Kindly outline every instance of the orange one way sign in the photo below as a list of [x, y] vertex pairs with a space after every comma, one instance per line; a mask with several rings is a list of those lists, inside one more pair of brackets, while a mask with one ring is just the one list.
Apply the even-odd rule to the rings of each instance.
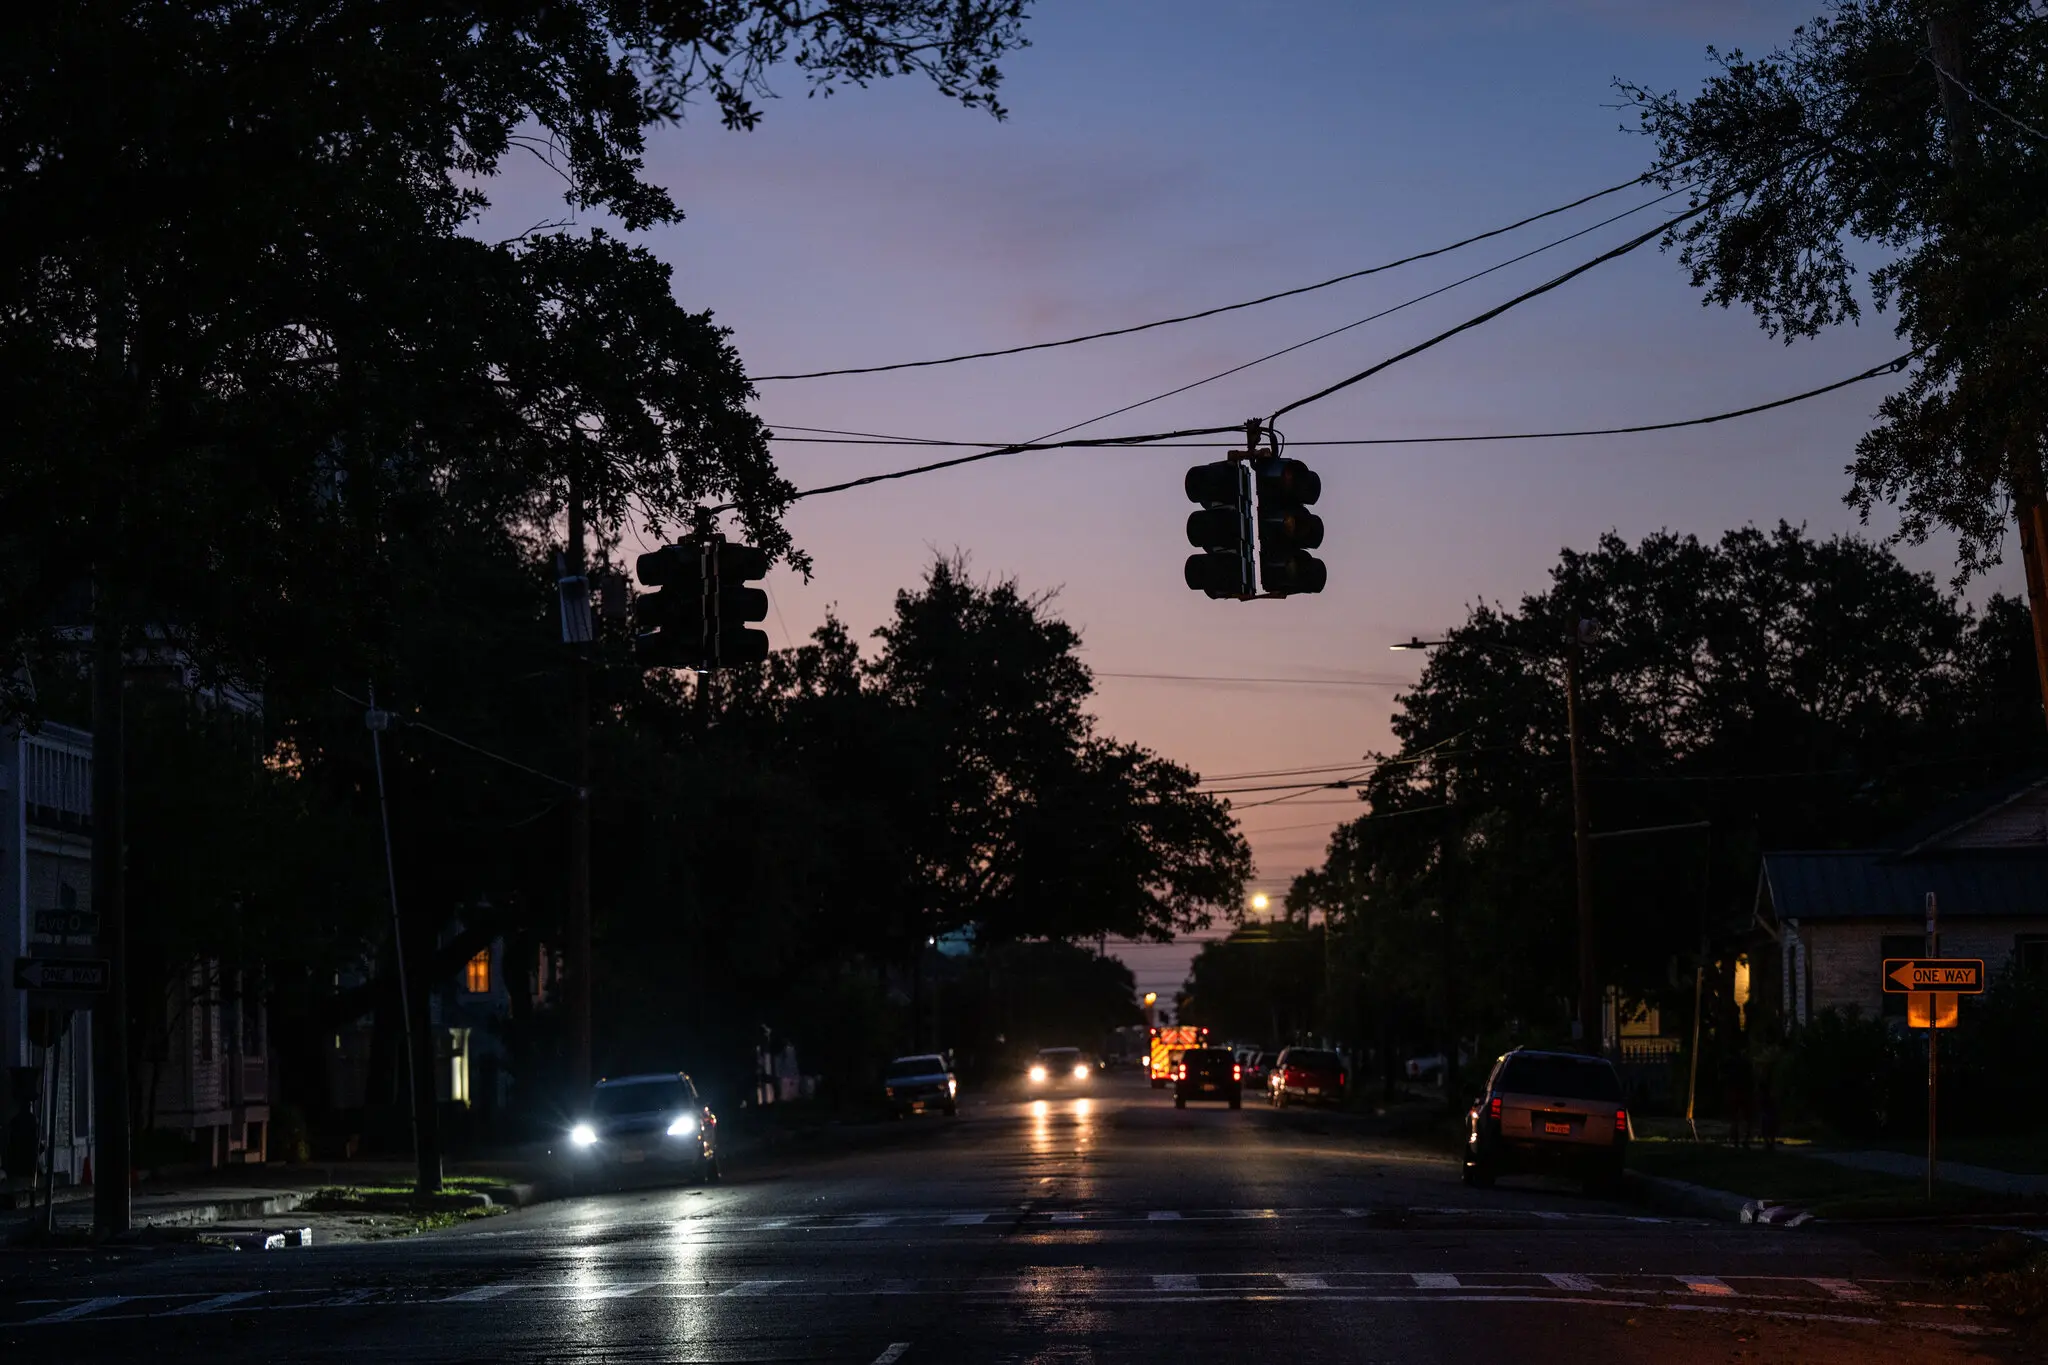
[[1883, 990], [1887, 993], [1939, 992], [1946, 993], [1983, 993], [1985, 973], [1983, 959], [1885, 959], [1883, 965]]

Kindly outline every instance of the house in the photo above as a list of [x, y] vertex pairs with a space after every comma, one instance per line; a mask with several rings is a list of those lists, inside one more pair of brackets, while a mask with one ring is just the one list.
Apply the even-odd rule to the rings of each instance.
[[1761, 974], [1756, 993], [1776, 1005], [1789, 1032], [1830, 1008], [1904, 1019], [1906, 997], [1882, 991], [1882, 960], [1924, 955], [1927, 897], [1934, 896], [1942, 956], [1983, 959], [1992, 978], [2013, 964], [2019, 971], [2048, 974], [2048, 777], [2032, 775], [1950, 805], [1880, 849], [1768, 852], [1763, 855], [1755, 909], [1756, 924], [1775, 946], [1753, 956]]
[[[51, 1144], [51, 1169], [58, 1184], [77, 1184], [85, 1179], [93, 1140], [91, 1012], [72, 1011], [61, 1030], [52, 1037], [53, 1015], [30, 1010], [27, 993], [13, 990], [13, 960], [19, 957], [69, 950], [75, 955], [89, 955], [92, 937], [39, 932], [38, 911], [91, 912], [92, 802], [91, 734], [48, 723], [38, 731], [6, 730], [0, 748], [0, 945], [7, 970], [0, 973], [0, 1050], [6, 1069], [0, 1076], [0, 1128], [24, 1112], [35, 1121], [38, 1144]], [[32, 1172], [7, 1168], [8, 1185], [28, 1179]], [[0, 1144], [0, 1164], [6, 1163], [9, 1144]]]

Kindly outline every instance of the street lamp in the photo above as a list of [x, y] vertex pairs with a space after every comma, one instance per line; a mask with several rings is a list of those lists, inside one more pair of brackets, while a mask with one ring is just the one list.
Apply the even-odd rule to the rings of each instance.
[[[1582, 617], [1564, 639], [1568, 741], [1572, 784], [1577, 913], [1577, 962], [1579, 982], [1575, 1034], [1581, 1042], [1598, 1050], [1603, 1045], [1595, 956], [1595, 930], [1592, 907], [1590, 824], [1583, 772], [1584, 760], [1581, 724], [1580, 674], [1584, 644], [1598, 637], [1600, 623]], [[1395, 651], [1424, 650], [1451, 643], [1447, 640], [1426, 640], [1414, 636], [1408, 641], [1389, 646]], [[1540, 652], [1502, 641], [1474, 641], [1480, 648], [1498, 645], [1528, 656], [1543, 657]]]
[[1250, 906], [1255, 912], [1262, 913], [1270, 907], [1270, 899], [1266, 893], [1258, 892], [1252, 895], [1250, 899]]

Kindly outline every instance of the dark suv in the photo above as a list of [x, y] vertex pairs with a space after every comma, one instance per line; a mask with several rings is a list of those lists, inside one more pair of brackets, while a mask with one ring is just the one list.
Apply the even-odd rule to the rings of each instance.
[[1174, 1072], [1174, 1099], [1176, 1108], [1185, 1108], [1190, 1099], [1226, 1101], [1231, 1109], [1240, 1109], [1242, 1100], [1242, 1070], [1231, 1048], [1199, 1047], [1184, 1050]]
[[1620, 1185], [1631, 1128], [1618, 1075], [1607, 1059], [1567, 1053], [1516, 1049], [1499, 1058], [1484, 1092], [1469, 1110], [1464, 1180], [1469, 1185], [1490, 1186], [1499, 1174], [1557, 1170], [1582, 1177], [1590, 1189], [1608, 1190]]

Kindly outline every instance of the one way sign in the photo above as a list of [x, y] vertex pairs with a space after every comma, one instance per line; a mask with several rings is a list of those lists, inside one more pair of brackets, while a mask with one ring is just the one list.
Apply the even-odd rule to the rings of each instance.
[[107, 959], [30, 957], [17, 957], [14, 964], [13, 985], [16, 990], [101, 994], [107, 992], [111, 965]]
[[1883, 965], [1883, 990], [1887, 993], [1935, 992], [1956, 994], [1985, 992], [1984, 962], [1980, 959], [1921, 959], [1885, 959]]

